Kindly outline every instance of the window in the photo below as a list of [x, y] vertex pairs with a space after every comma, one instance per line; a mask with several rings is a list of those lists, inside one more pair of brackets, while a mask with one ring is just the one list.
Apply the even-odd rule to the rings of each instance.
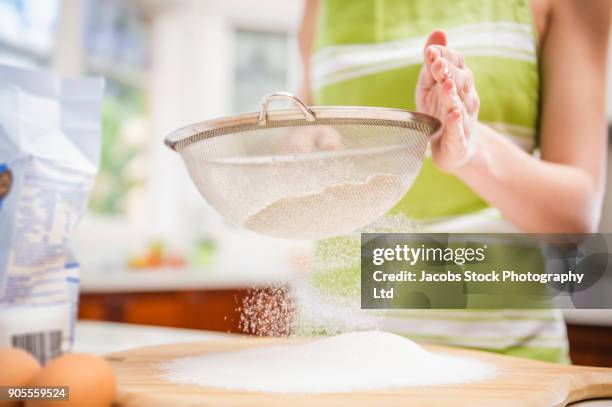
[[100, 168], [90, 203], [90, 209], [96, 213], [108, 215], [122, 215], [129, 211], [131, 205], [138, 202], [137, 196], [141, 195], [147, 181], [148, 147], [148, 134], [146, 130], [145, 111], [145, 71], [148, 61], [147, 25], [142, 12], [134, 3], [121, 0], [109, 0], [105, 1], [87, 0], [84, 5], [83, 41], [85, 66], [88, 74], [103, 76], [106, 80], [105, 96], [102, 109], [102, 150]]
[[102, 147], [100, 168], [92, 194], [90, 202], [90, 209], [96, 213], [111, 215], [125, 214], [129, 208], [130, 202], [138, 202], [134, 198], [141, 194], [147, 180], [147, 164], [148, 136], [144, 116], [144, 90], [107, 78], [102, 109]]
[[45, 66], [50, 64], [52, 50], [55, 43], [55, 35], [60, 5], [60, 0], [0, 0], [0, 62], [31, 66]]
[[288, 83], [287, 75], [288, 61], [288, 34], [237, 30], [235, 34], [235, 49], [234, 53], [235, 69], [233, 103], [232, 109], [234, 113], [241, 113], [259, 110], [261, 97], [271, 92], [287, 89]]

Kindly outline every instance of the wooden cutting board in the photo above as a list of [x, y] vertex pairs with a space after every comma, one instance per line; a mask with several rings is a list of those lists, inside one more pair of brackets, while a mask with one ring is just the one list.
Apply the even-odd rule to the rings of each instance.
[[498, 370], [495, 376], [483, 382], [462, 385], [396, 388], [390, 390], [314, 395], [271, 394], [225, 390], [169, 383], [159, 377], [155, 364], [173, 358], [236, 350], [242, 348], [292, 342], [297, 340], [271, 338], [239, 337], [225, 340], [147, 347], [111, 354], [106, 357], [116, 372], [119, 389], [117, 404], [124, 407], [193, 406], [222, 407], [229, 406], [418, 406], [519, 406], [524, 407], [563, 406], [571, 402], [588, 399], [612, 397], [612, 369], [559, 365], [476, 351], [437, 346], [424, 346], [431, 351], [478, 359], [495, 365]]

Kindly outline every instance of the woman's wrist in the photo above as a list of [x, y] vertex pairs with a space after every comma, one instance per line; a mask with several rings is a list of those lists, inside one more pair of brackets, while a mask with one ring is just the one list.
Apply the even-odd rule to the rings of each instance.
[[477, 123], [474, 129], [467, 146], [466, 154], [462, 160], [448, 172], [460, 179], [468, 185], [482, 177], [488, 177], [491, 170], [491, 162], [490, 155], [487, 144], [490, 129], [484, 125]]

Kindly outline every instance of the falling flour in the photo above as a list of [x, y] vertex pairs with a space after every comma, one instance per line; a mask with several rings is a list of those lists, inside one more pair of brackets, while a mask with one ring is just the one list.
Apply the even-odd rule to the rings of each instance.
[[286, 337], [294, 333], [297, 309], [294, 294], [290, 288], [284, 284], [272, 284], [266, 287], [255, 287], [248, 289], [247, 295], [243, 298], [237, 310], [240, 314], [239, 327], [244, 333], [260, 336]]
[[[265, 287], [253, 287], [249, 289], [246, 296], [238, 301], [236, 310], [239, 314], [239, 329], [245, 333], [260, 336], [286, 336], [336, 335], [348, 332], [381, 329], [384, 325], [385, 310], [365, 310], [361, 308], [359, 267], [360, 263], [361, 237], [360, 233], [407, 233], [414, 229], [414, 223], [406, 216], [386, 214], [374, 222], [342, 238], [331, 239], [319, 246], [314, 257], [304, 265], [303, 276], [286, 283], [269, 284]], [[319, 284], [313, 284], [313, 275], [325, 275], [327, 290]], [[335, 274], [334, 271], [353, 269], [358, 273], [345, 273]]]
[[301, 239], [317, 239], [350, 233], [380, 217], [394, 204], [398, 201], [405, 191], [404, 185], [398, 176], [390, 174], [376, 174], [369, 177], [365, 182], [347, 183], [333, 185], [315, 193], [280, 198], [249, 217], [243, 225], [247, 228], [260, 233], [278, 237]]
[[476, 360], [429, 352], [410, 340], [397, 335], [380, 331], [362, 331], [327, 337], [303, 343], [250, 348], [231, 352], [216, 353], [193, 357], [179, 358], [165, 363], [161, 368], [163, 377], [171, 382], [234, 390], [274, 393], [320, 393], [343, 392], [417, 386], [451, 385], [485, 380], [494, 374], [494, 367]]

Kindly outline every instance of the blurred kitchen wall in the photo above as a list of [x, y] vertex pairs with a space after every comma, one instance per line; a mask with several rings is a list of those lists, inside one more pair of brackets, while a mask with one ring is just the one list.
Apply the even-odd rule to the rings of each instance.
[[[82, 257], [94, 263], [108, 262], [111, 267], [138, 251], [152, 239], [161, 239], [182, 250], [189, 250], [194, 241], [205, 239], [251, 242], [266, 240], [228, 226], [212, 212], [195, 190], [178, 156], [164, 146], [162, 141], [165, 134], [186, 124], [234, 113], [257, 110], [261, 95], [278, 90], [297, 91], [301, 77], [300, 64], [295, 36], [301, 15], [302, 0], [0, 0], [0, 61], [52, 70], [63, 75], [98, 75], [106, 77], [107, 85], [103, 116], [104, 143], [101, 169], [90, 205], [90, 213], [80, 229], [77, 242]], [[612, 177], [610, 175], [601, 230], [612, 231]], [[612, 88], [608, 82], [608, 117], [612, 120]], [[106, 250], [98, 250], [102, 241]]]

